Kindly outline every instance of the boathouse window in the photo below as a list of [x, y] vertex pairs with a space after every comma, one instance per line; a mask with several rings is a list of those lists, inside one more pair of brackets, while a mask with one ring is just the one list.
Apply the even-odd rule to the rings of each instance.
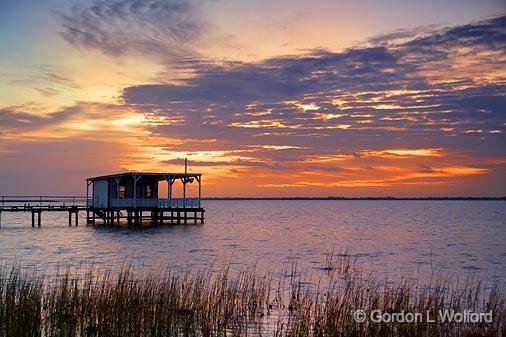
[[118, 196], [119, 199], [125, 199], [126, 193], [126, 186], [124, 185], [119, 185]]
[[152, 190], [151, 185], [146, 185], [146, 198], [148, 199], [152, 198]]

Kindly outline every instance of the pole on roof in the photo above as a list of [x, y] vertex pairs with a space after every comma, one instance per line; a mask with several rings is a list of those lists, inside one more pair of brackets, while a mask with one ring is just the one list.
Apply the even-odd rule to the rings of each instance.
[[169, 203], [169, 207], [172, 208], [172, 188], [173, 180], [171, 176], [169, 176], [168, 183], [168, 195]]
[[186, 185], [187, 181], [186, 178], [185, 178], [181, 179], [181, 180], [183, 184], [183, 207], [186, 207]]
[[188, 162], [186, 157], [184, 161], [185, 165], [185, 175], [187, 172], [187, 164]]

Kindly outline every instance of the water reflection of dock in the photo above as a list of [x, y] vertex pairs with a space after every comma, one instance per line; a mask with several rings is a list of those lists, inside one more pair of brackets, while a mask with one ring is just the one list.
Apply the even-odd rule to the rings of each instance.
[[[129, 227], [142, 226], [146, 224], [154, 225], [175, 224], [204, 224], [204, 210], [201, 205], [201, 173], [154, 173], [128, 172], [118, 174], [94, 177], [86, 179], [86, 197], [52, 196], [4, 196], [0, 198], [0, 228], [2, 223], [1, 217], [2, 213], [13, 212], [26, 212], [31, 213], [31, 227], [41, 226], [42, 212], [68, 212], [68, 226], [78, 225], [78, 215], [80, 211], [86, 211], [86, 224], [93, 224], [116, 225], [125, 224]], [[198, 182], [198, 196], [192, 197], [187, 197], [187, 185], [194, 182]], [[173, 198], [174, 187], [178, 182], [181, 186], [182, 192], [182, 198]], [[159, 197], [161, 183], [167, 183], [167, 198]]]

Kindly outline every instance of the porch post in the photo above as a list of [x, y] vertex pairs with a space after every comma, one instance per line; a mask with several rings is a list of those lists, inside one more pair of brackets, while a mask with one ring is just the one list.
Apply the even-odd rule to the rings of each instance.
[[136, 206], [136, 186], [138, 181], [142, 178], [142, 174], [138, 175], [137, 174], [133, 174], [134, 182], [134, 209]]
[[183, 185], [183, 207], [186, 207], [186, 178], [184, 178], [182, 179]]
[[120, 177], [115, 177], [116, 187], [116, 205], [119, 209], [119, 183], [121, 179]]
[[[86, 207], [94, 207], [93, 196], [94, 182], [90, 180], [89, 182], [87, 179], [87, 194]], [[92, 199], [91, 197], [92, 201], [90, 203], [89, 199], [89, 186], [92, 186]]]
[[134, 184], [133, 189], [133, 194], [134, 194], [133, 198], [134, 204], [133, 202], [134, 209], [136, 206], [136, 191], [137, 179], [136, 174], [133, 174], [133, 180]]
[[85, 205], [87, 209], [89, 205], [88, 206], [89, 190], [89, 182], [87, 178], [86, 181], [86, 198]]
[[199, 176], [198, 179], [198, 206], [200, 209], [201, 205], [201, 182], [202, 176]]

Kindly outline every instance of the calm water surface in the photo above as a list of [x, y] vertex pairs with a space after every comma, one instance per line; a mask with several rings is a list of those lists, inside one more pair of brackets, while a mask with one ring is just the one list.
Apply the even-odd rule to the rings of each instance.
[[325, 265], [325, 256], [333, 251], [345, 251], [356, 256], [361, 265], [384, 277], [395, 279], [399, 277], [425, 279], [431, 270], [441, 270], [458, 278], [475, 277], [506, 287], [506, 202], [502, 201], [205, 201], [206, 225], [168, 226], [138, 230], [85, 226], [85, 212], [80, 212], [80, 227], [67, 227], [68, 213], [42, 213], [42, 228], [31, 228], [30, 213], [18, 213], [2, 214], [2, 228], [0, 232], [0, 265], [17, 263], [51, 273], [59, 266], [70, 264], [91, 263], [99, 267], [118, 268], [125, 262], [148, 272], [164, 267], [180, 270], [214, 267], [220, 268], [230, 263], [234, 269], [254, 267], [263, 272], [279, 273], [295, 262], [300, 273], [317, 276]]

